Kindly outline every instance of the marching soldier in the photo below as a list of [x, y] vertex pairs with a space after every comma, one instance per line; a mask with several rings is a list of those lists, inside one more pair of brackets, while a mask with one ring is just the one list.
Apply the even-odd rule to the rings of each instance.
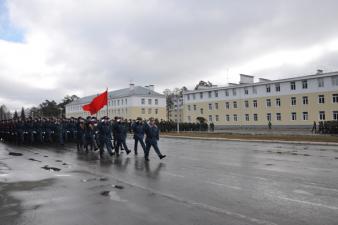
[[138, 154], [137, 150], [138, 144], [139, 141], [141, 145], [144, 152], [145, 153], [146, 146], [145, 145], [143, 140], [144, 138], [145, 128], [143, 123], [142, 122], [142, 118], [140, 117], [138, 117], [136, 121], [132, 125], [132, 130], [134, 134], [134, 141], [135, 139], [134, 146], [134, 152], [136, 156]]
[[146, 142], [145, 160], [148, 161], [149, 161], [149, 152], [151, 147], [153, 147], [159, 158], [162, 159], [166, 157], [166, 155], [162, 155], [158, 147], [157, 141], [159, 140], [159, 128], [155, 125], [155, 121], [154, 118], [150, 118], [148, 124], [145, 124]]

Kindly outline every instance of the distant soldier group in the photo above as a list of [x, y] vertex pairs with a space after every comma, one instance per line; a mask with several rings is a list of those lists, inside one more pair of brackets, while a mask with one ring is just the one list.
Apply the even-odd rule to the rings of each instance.
[[[338, 134], [338, 121], [320, 121], [318, 127], [318, 133], [323, 134]], [[314, 125], [315, 127], [315, 124]]]
[[[208, 124], [206, 123], [185, 123], [181, 122], [180, 121], [179, 126], [180, 131], [207, 131], [208, 129]], [[163, 132], [170, 132], [177, 131], [177, 123], [178, 122], [161, 120], [156, 122], [158, 125], [162, 133]], [[213, 126], [212, 123], [209, 125], [209, 129], [211, 130]]]
[[106, 149], [110, 156], [120, 157], [120, 150], [125, 150], [128, 155], [131, 152], [126, 143], [127, 136], [128, 132], [133, 133], [135, 142], [134, 147], [134, 152], [136, 156], [138, 154], [137, 147], [139, 142], [144, 152], [145, 160], [149, 161], [149, 151], [152, 146], [160, 159], [166, 157], [160, 151], [157, 144], [159, 137], [159, 129], [152, 117], [147, 121], [143, 121], [141, 117], [136, 120], [125, 120], [119, 116], [111, 120], [107, 117], [104, 117], [99, 120], [95, 117], [88, 117], [85, 119], [81, 117], [77, 118], [64, 119], [48, 118], [29, 118], [24, 120], [18, 119], [4, 120], [0, 121], [0, 138], [2, 141], [15, 143], [19, 145], [26, 144], [44, 144], [57, 143], [61, 145], [71, 142], [76, 143], [77, 151], [95, 151], [99, 149], [100, 157], [104, 156], [104, 149]]

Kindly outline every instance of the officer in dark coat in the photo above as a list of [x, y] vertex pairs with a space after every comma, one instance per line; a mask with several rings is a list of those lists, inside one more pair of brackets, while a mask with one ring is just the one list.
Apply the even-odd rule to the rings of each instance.
[[113, 155], [111, 141], [112, 141], [111, 130], [111, 126], [109, 122], [109, 118], [106, 116], [99, 122], [98, 127], [99, 136], [100, 146], [100, 156], [102, 159], [104, 152], [104, 146], [106, 146], [108, 152], [111, 156]]
[[115, 130], [116, 129], [117, 147], [115, 148], [116, 156], [119, 156], [119, 149], [123, 147], [127, 154], [128, 154], [131, 152], [128, 148], [126, 144], [127, 133], [128, 131], [128, 127], [127, 123], [123, 122], [120, 117], [119, 119], [118, 117], [117, 121], [116, 126]]
[[77, 139], [76, 137], [77, 148], [78, 152], [79, 150], [83, 150], [83, 147], [85, 143], [85, 136], [84, 138], [85, 131], [84, 122], [82, 118], [80, 117], [79, 116], [76, 124], [76, 131]]
[[138, 143], [139, 141], [141, 145], [144, 152], [145, 153], [146, 146], [145, 145], [144, 140], [143, 142], [145, 132], [145, 128], [143, 122], [142, 123], [142, 118], [138, 117], [136, 121], [132, 124], [132, 130], [134, 134], [134, 141], [135, 139], [134, 146], [134, 152], [136, 156], [138, 152], [137, 151]]
[[166, 157], [166, 155], [162, 155], [158, 147], [157, 141], [159, 140], [159, 128], [156, 126], [154, 118], [150, 118], [149, 121], [149, 123], [145, 124], [146, 143], [145, 160], [148, 161], [149, 161], [149, 152], [151, 147], [153, 147], [160, 159], [162, 159]]

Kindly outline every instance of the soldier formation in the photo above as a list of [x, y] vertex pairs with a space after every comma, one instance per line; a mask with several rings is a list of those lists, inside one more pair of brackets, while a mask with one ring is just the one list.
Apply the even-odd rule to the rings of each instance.
[[111, 120], [105, 116], [99, 120], [95, 117], [88, 117], [85, 119], [81, 117], [68, 119], [44, 118], [13, 119], [0, 121], [0, 140], [13, 143], [20, 145], [27, 144], [46, 144], [56, 143], [63, 145], [66, 143], [76, 143], [77, 150], [86, 152], [99, 150], [100, 157], [104, 157], [104, 149], [106, 149], [110, 156], [114, 156], [119, 157], [121, 150], [125, 150], [128, 155], [131, 152], [126, 143], [127, 134], [133, 132], [135, 141], [134, 150], [135, 155], [138, 155], [137, 146], [139, 142], [143, 148], [145, 160], [149, 161], [149, 151], [152, 146], [161, 160], [166, 156], [161, 153], [157, 144], [160, 128], [155, 124], [155, 120], [151, 118], [147, 121], [143, 121], [141, 117], [136, 120], [125, 120], [119, 116]]

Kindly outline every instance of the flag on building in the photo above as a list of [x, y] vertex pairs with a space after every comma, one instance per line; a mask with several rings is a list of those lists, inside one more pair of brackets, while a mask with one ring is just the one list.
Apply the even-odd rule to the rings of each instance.
[[92, 100], [89, 104], [82, 106], [83, 110], [86, 111], [90, 112], [91, 116], [92, 115], [96, 113], [108, 103], [108, 91], [105, 91], [105, 92], [99, 95]]

